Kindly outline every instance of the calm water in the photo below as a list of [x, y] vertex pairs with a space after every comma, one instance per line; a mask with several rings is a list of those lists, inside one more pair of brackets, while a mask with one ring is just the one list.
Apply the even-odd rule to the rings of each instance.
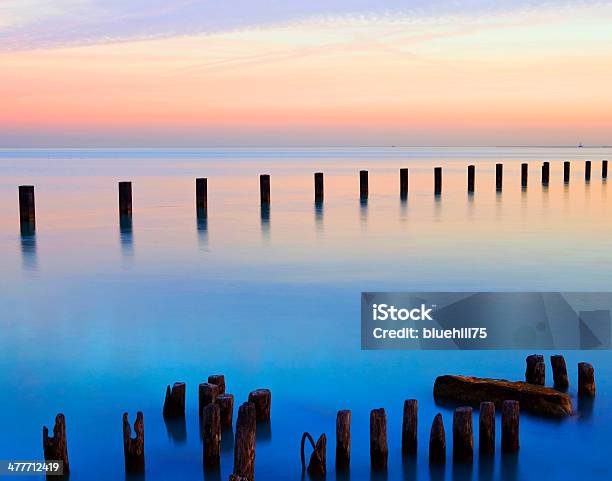
[[[472, 471], [456, 471], [449, 462], [444, 473], [430, 473], [427, 460], [428, 431], [435, 413], [443, 412], [450, 456], [452, 410], [434, 405], [432, 387], [436, 375], [451, 373], [522, 379], [525, 352], [361, 352], [359, 336], [360, 291], [392, 290], [610, 290], [612, 283], [612, 202], [600, 174], [600, 160], [612, 157], [607, 149], [362, 148], [354, 149], [129, 150], [0, 151], [0, 311], [1, 459], [42, 458], [41, 426], [51, 424], [57, 411], [66, 413], [72, 480], [124, 479], [121, 413], [142, 410], [145, 417], [147, 480], [190, 479], [227, 479], [232, 467], [232, 436], [224, 435], [220, 477], [203, 474], [197, 408], [197, 385], [213, 373], [223, 373], [238, 406], [254, 388], [269, 387], [274, 394], [270, 432], [258, 431], [256, 474], [257, 479], [300, 479], [299, 441], [303, 431], [328, 434], [328, 477], [334, 480], [335, 412], [343, 407], [353, 410], [351, 480], [369, 479], [369, 410], [381, 406], [387, 408], [390, 455], [387, 479], [543, 479], [612, 478], [609, 447], [612, 421], [611, 352], [565, 352], [570, 371], [571, 393], [575, 398], [576, 362], [585, 360], [595, 364], [598, 394], [593, 405], [581, 406], [581, 414], [558, 423], [522, 416], [519, 457], [497, 457], [492, 465], [475, 461]], [[402, 465], [400, 451], [402, 404], [407, 397], [419, 399], [419, 450], [417, 462]], [[187, 381], [186, 435], [165, 426], [161, 413], [166, 384]], [[17, 186], [26, 183], [36, 185], [37, 230], [35, 239], [19, 237]], [[133, 180], [134, 212], [132, 229], [120, 229], [117, 208], [118, 180]], [[206, 223], [197, 222], [194, 201], [194, 177], [209, 177], [209, 215]], [[272, 174], [272, 205], [268, 214], [259, 210], [259, 173]], [[321, 210], [314, 207], [312, 172], [325, 171], [325, 204]], [[358, 169], [370, 170], [370, 197], [367, 206], [358, 200]], [[410, 193], [406, 203], [399, 200], [398, 167], [410, 168]], [[434, 199], [432, 166], [444, 166], [444, 195]], [[466, 196], [466, 164], [476, 163], [476, 195]], [[503, 194], [494, 192], [494, 163], [505, 163]], [[538, 181], [543, 160], [551, 161], [551, 185], [545, 190]], [[529, 188], [520, 189], [520, 162], [530, 161]], [[562, 183], [562, 160], [574, 160], [570, 186]], [[594, 160], [592, 182], [584, 184], [584, 159]]]

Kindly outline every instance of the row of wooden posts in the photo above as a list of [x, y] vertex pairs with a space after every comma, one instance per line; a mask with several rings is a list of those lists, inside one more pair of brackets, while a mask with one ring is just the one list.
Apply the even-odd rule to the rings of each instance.
[[[527, 356], [526, 361], [525, 382], [543, 386], [545, 385], [545, 373], [546, 369], [545, 365], [544, 356], [537, 354]], [[596, 391], [594, 368], [590, 363], [580, 362], [578, 365], [578, 387], [577, 391], [579, 396], [594, 396]], [[550, 358], [553, 375], [553, 381], [555, 389], [565, 391], [569, 386], [569, 381], [565, 359], [562, 355], [552, 355]]]
[[[20, 221], [22, 226], [33, 228], [35, 224], [35, 205], [34, 186], [30, 185], [19, 186]], [[127, 181], [119, 182], [119, 211], [121, 216], [132, 216], [132, 183]], [[196, 207], [199, 215], [205, 216], [207, 211], [207, 178], [196, 178]], [[262, 205], [269, 205], [271, 201], [270, 175], [263, 173], [260, 177], [260, 201]], [[324, 174], [318, 171], [314, 176], [314, 194], [315, 202], [324, 202]], [[360, 181], [360, 200], [367, 200], [369, 193], [369, 172], [361, 169], [359, 177]], [[400, 180], [400, 196], [403, 200], [408, 197], [408, 168], [401, 168], [399, 172]], [[442, 167], [434, 167], [434, 194], [439, 196], [442, 192]], [[467, 171], [467, 187], [468, 193], [475, 193], [475, 165], [469, 165]], [[503, 164], [497, 163], [495, 171], [496, 187], [497, 191], [501, 191], [503, 186]], [[543, 162], [541, 169], [541, 180], [543, 185], [548, 185], [550, 178], [550, 162]], [[528, 164], [524, 162], [521, 166], [521, 186], [526, 189], [528, 178]], [[568, 183], [570, 179], [570, 161], [565, 161], [563, 165], [564, 182]], [[591, 175], [591, 161], [586, 161], [584, 171], [586, 181], [590, 181]], [[608, 167], [608, 160], [603, 160], [601, 166], [602, 179], [607, 179]]]

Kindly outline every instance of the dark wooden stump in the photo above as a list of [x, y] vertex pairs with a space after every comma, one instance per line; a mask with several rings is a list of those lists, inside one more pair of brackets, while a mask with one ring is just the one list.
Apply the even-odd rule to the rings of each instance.
[[528, 164], [526, 163], [522, 163], [521, 166], [521, 184], [522, 188], [526, 188], [528, 184]]
[[362, 170], [360, 172], [360, 196], [361, 200], [367, 200], [369, 194], [368, 177], [368, 171]]
[[408, 168], [400, 168], [400, 195], [401, 199], [406, 199], [408, 194], [408, 184], [409, 186], [408, 175], [409, 173]]
[[586, 161], [585, 164], [585, 181], [590, 181], [591, 177], [591, 161]]
[[218, 404], [214, 403], [206, 406], [203, 411], [203, 460], [205, 469], [214, 469], [219, 468], [220, 464], [221, 427], [220, 409]]
[[347, 470], [350, 465], [350, 455], [351, 435], [350, 431], [351, 415], [351, 410], [341, 410], [337, 412], [336, 425], [336, 470], [339, 471]]
[[250, 481], [254, 481], [254, 473], [256, 433], [256, 413], [254, 404], [250, 402], [245, 402], [239, 408], [236, 426], [234, 457], [234, 466], [233, 473], [245, 477]]
[[144, 428], [143, 413], [139, 411], [134, 424], [135, 437], [131, 438], [131, 430], [127, 413], [123, 413], [123, 432], [124, 448], [125, 468], [128, 473], [140, 473], [144, 472], [145, 468], [144, 441]]
[[496, 189], [497, 191], [501, 191], [503, 186], [503, 164], [497, 162], [496, 167]]
[[179, 418], [185, 416], [185, 395], [186, 387], [184, 382], [178, 382], [173, 385], [171, 390], [169, 385], [167, 386], [163, 410], [163, 416], [166, 418]]
[[271, 391], [268, 389], [258, 389], [249, 393], [248, 401], [254, 404], [256, 412], [256, 418], [258, 422], [270, 422], [271, 400]]
[[550, 357], [553, 374], [554, 386], [559, 389], [566, 389], [569, 385], [568, 375], [567, 370], [565, 359], [562, 355], [553, 355]]
[[570, 181], [570, 162], [568, 161], [564, 161], [563, 168], [564, 166], [564, 183], [569, 183]]
[[220, 395], [225, 393], [226, 391], [226, 387], [224, 375], [210, 375], [208, 378], [208, 383], [211, 384], [217, 385], [218, 387], [217, 395]]
[[436, 195], [440, 195], [442, 191], [442, 168], [440, 167], [435, 167], [434, 170], [434, 194]]
[[232, 428], [233, 417], [234, 399], [234, 395], [226, 393], [218, 396], [215, 401], [219, 406], [220, 411], [221, 427], [224, 430]]
[[216, 384], [206, 383], [201, 383], [198, 388], [199, 414], [202, 415], [203, 410], [205, 406], [215, 402], [218, 395], [219, 388]]
[[415, 455], [417, 452], [417, 436], [418, 414], [418, 402], [414, 399], [409, 400], [405, 400], [403, 410], [402, 437], [402, 455], [405, 456]]
[[541, 355], [537, 355], [529, 355], [526, 359], [526, 364], [525, 379], [527, 383], [539, 385], [545, 385], [545, 368], [544, 357]]
[[132, 213], [132, 186], [131, 182], [119, 182], [119, 209], [120, 215], [125, 215], [130, 216]]
[[207, 178], [196, 178], [196, 208], [206, 213], [207, 207]]
[[457, 462], [472, 462], [473, 458], [473, 437], [472, 414], [472, 407], [460, 407], [455, 409], [453, 417], [453, 459]]
[[35, 203], [34, 186], [28, 185], [19, 186], [19, 199], [20, 219], [21, 225], [35, 225]]
[[270, 192], [270, 175], [262, 174], [260, 177], [260, 201], [262, 205], [266, 205], [270, 204], [271, 199]]
[[494, 455], [495, 449], [495, 406], [493, 402], [481, 402], [479, 410], [479, 452], [483, 455]]
[[307, 469], [308, 474], [313, 478], [325, 478], [326, 474], [326, 435], [322, 434], [315, 444], [311, 435], [307, 432], [302, 434], [301, 445], [301, 454], [302, 472], [305, 468], [305, 454], [304, 456], [305, 441], [308, 439], [312, 447], [313, 451], [311, 455]]
[[468, 178], [467, 187], [468, 193], [474, 193], [475, 189], [475, 166], [473, 165], [468, 165]]
[[550, 163], [545, 161], [542, 165], [542, 169], [541, 176], [542, 184], [546, 186], [549, 184], [550, 176]]
[[591, 396], [595, 396], [596, 389], [594, 375], [594, 369], [592, 365], [581, 361], [578, 365], [578, 392], [579, 396], [584, 396], [586, 397]]
[[435, 417], [430, 431], [429, 454], [429, 460], [430, 464], [444, 464], [446, 460], [446, 448], [445, 433], [442, 416], [439, 412]]
[[502, 450], [506, 452], [513, 452], [519, 450], [519, 419], [520, 413], [518, 401], [506, 400], [502, 406]]
[[388, 454], [386, 416], [384, 408], [371, 410], [370, 417], [370, 446], [371, 468], [377, 470], [387, 468]]
[[63, 461], [63, 474], [66, 475], [70, 472], [69, 465], [67, 448], [66, 429], [65, 416], [61, 413], [56, 415], [53, 431], [53, 437], [49, 437], [49, 432], [47, 427], [43, 425], [43, 447], [44, 459], [47, 461]]
[[318, 202], [323, 202], [324, 198], [324, 174], [320, 172], [314, 173], [314, 184], [315, 202], [320, 203]]
[[602, 176], [602, 179], [607, 179], [608, 169], [608, 161], [606, 160], [602, 160], [602, 168], [601, 172]]

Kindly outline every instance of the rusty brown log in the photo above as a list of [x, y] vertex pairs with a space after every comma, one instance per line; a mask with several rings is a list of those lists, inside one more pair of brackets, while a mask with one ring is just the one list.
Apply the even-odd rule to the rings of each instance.
[[200, 383], [198, 389], [198, 398], [199, 414], [202, 415], [204, 407], [208, 406], [207, 405], [215, 402], [218, 395], [218, 387], [216, 384], [206, 383]]
[[43, 425], [43, 447], [44, 459], [47, 461], [62, 461], [63, 465], [63, 474], [66, 475], [70, 472], [68, 457], [66, 433], [66, 424], [64, 414], [60, 413], [56, 415], [53, 431], [53, 436], [49, 437], [49, 432], [47, 427]]
[[250, 481], [254, 481], [255, 452], [256, 432], [256, 413], [254, 404], [250, 402], [245, 402], [239, 408], [236, 426], [234, 457], [234, 466], [233, 473], [246, 478]]
[[502, 406], [502, 450], [508, 452], [513, 452], [519, 450], [519, 417], [520, 415], [519, 402], [514, 400], [505, 400]]
[[578, 392], [579, 396], [591, 397], [595, 395], [596, 390], [594, 374], [594, 369], [592, 365], [588, 363], [582, 362], [578, 364]]
[[203, 458], [204, 468], [209, 469], [215, 469], [219, 468], [220, 464], [221, 425], [219, 404], [211, 403], [204, 407], [203, 414]]
[[565, 389], [569, 387], [569, 382], [566, 364], [564, 357], [561, 355], [552, 355], [550, 358], [553, 375], [554, 384], [555, 388], [561, 389]]
[[208, 378], [208, 383], [211, 384], [217, 385], [218, 387], [217, 395], [220, 395], [225, 393], [226, 392], [226, 388], [225, 379], [224, 375], [210, 375]]
[[254, 404], [256, 412], [256, 417], [258, 422], [270, 422], [271, 400], [271, 391], [268, 389], [258, 389], [249, 393], [248, 401]]
[[185, 416], [185, 399], [186, 385], [182, 382], [175, 382], [171, 389], [168, 384], [166, 391], [165, 399], [163, 409], [163, 416], [166, 418], [179, 418]]
[[371, 468], [377, 470], [383, 470], [387, 468], [388, 456], [386, 414], [384, 408], [371, 410], [370, 417], [370, 448]]
[[144, 426], [143, 413], [139, 411], [134, 424], [134, 429], [136, 436], [132, 439], [130, 425], [127, 412], [123, 414], [123, 430], [124, 450], [125, 468], [128, 473], [140, 473], [144, 472], [145, 468], [144, 439]]
[[541, 355], [537, 355], [529, 355], [526, 359], [525, 382], [538, 385], [545, 385], [545, 368], [544, 357]]
[[446, 460], [446, 448], [445, 431], [442, 416], [439, 412], [435, 417], [430, 431], [429, 454], [429, 460], [430, 464], [444, 464]]
[[350, 431], [351, 415], [351, 410], [341, 410], [337, 412], [336, 425], [336, 470], [340, 471], [348, 469], [350, 465], [350, 457], [351, 435]]
[[495, 451], [495, 404], [489, 401], [480, 403], [479, 414], [479, 452], [483, 455], [493, 455]]
[[217, 396], [215, 403], [219, 405], [220, 412], [221, 426], [220, 428], [224, 430], [232, 428], [233, 417], [234, 399], [234, 395], [226, 393], [221, 395]]
[[473, 458], [473, 437], [472, 414], [472, 407], [459, 407], [455, 409], [453, 417], [453, 460], [459, 462], [472, 462]]
[[415, 455], [417, 451], [417, 436], [418, 414], [418, 402], [414, 398], [409, 400], [405, 400], [403, 410], [402, 437], [402, 455], [404, 456]]

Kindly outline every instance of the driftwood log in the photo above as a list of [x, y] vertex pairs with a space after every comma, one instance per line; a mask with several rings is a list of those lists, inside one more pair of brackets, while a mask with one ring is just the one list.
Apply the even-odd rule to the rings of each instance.
[[337, 412], [336, 425], [336, 470], [340, 471], [348, 469], [350, 465], [350, 454], [351, 436], [350, 432], [351, 414], [351, 410], [341, 410]]
[[270, 422], [271, 400], [271, 391], [268, 389], [258, 389], [249, 393], [248, 401], [252, 403], [255, 407], [256, 414], [256, 418], [258, 422]]
[[501, 409], [504, 400], [519, 400], [522, 410], [535, 414], [550, 417], [564, 417], [572, 414], [571, 398], [566, 394], [552, 389], [523, 382], [515, 382], [503, 380], [462, 376], [445, 375], [437, 378], [434, 385], [434, 397], [436, 401], [449, 400], [474, 406], [478, 406], [480, 402], [487, 401], [493, 402], [497, 408]]
[[56, 415], [53, 431], [53, 436], [49, 438], [49, 432], [47, 427], [43, 425], [43, 447], [44, 459], [47, 461], [63, 461], [63, 474], [66, 475], [70, 473], [67, 448], [66, 429], [65, 416], [61, 413]]
[[236, 426], [234, 457], [234, 466], [233, 473], [246, 478], [250, 481], [254, 481], [255, 446], [256, 440], [256, 417], [255, 406], [249, 402], [245, 402], [239, 407]]
[[377, 470], [383, 470], [387, 468], [388, 454], [387, 436], [386, 415], [384, 408], [371, 410], [370, 417], [370, 446], [371, 468]]
[[165, 399], [163, 409], [163, 416], [166, 418], [179, 418], [185, 416], [185, 399], [186, 385], [182, 382], [176, 382], [171, 388], [168, 384], [166, 391]]
[[435, 417], [430, 431], [429, 454], [429, 458], [430, 464], [444, 464], [446, 460], [446, 448], [445, 431], [442, 416], [439, 412]]
[[472, 414], [472, 407], [459, 407], [455, 409], [453, 417], [453, 460], [457, 462], [473, 462], [473, 437]]
[[302, 434], [301, 445], [301, 454], [302, 472], [305, 468], [305, 454], [304, 456], [305, 441], [308, 440], [312, 447], [313, 451], [311, 455], [307, 469], [309, 475], [314, 478], [325, 478], [326, 474], [326, 436], [323, 432], [315, 444], [311, 435], [307, 432]]
[[495, 405], [491, 402], [483, 402], [480, 404], [479, 415], [479, 452], [483, 455], [493, 455], [495, 451]]
[[144, 442], [144, 427], [143, 412], [138, 412], [134, 425], [135, 437], [131, 438], [131, 430], [127, 413], [123, 413], [123, 432], [124, 448], [125, 468], [128, 473], [142, 473], [145, 469]]
[[418, 402], [414, 398], [409, 400], [405, 400], [403, 411], [402, 436], [402, 455], [405, 456], [415, 455], [417, 451], [417, 436], [418, 414]]

